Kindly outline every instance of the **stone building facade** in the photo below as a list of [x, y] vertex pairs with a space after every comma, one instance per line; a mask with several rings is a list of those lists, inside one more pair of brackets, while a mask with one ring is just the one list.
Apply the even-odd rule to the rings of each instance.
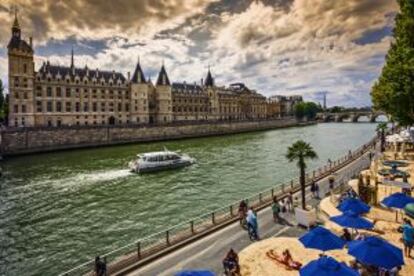
[[303, 101], [303, 100], [302, 96], [298, 95], [288, 96], [278, 95], [274, 95], [270, 97], [269, 97], [267, 101], [267, 118], [279, 118], [289, 116], [293, 116], [294, 112], [294, 108], [295, 104], [296, 104]]
[[139, 62], [137, 64], [132, 76], [125, 77], [122, 73], [89, 68], [86, 66], [82, 68], [76, 67], [73, 52], [69, 66], [61, 66], [53, 65], [48, 62], [43, 63], [38, 71], [35, 71], [34, 54], [31, 37], [29, 43], [22, 39], [20, 26], [16, 16], [12, 29], [12, 37], [8, 45], [9, 71], [9, 126], [22, 127], [38, 126], [109, 125], [170, 123], [179, 121], [234, 120], [242, 120], [265, 119], [269, 117], [268, 107], [269, 101], [262, 95], [240, 83], [233, 84], [228, 87], [217, 86], [209, 68], [205, 81], [201, 83], [171, 82], [163, 64], [155, 83], [146, 78]]

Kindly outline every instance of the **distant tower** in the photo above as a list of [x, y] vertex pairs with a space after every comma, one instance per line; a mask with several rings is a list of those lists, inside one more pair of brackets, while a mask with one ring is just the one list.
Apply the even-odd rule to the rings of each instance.
[[326, 94], [328, 93], [324, 92], [323, 93], [323, 110], [326, 110], [327, 109], [326, 102]]
[[171, 84], [166, 71], [164, 64], [162, 64], [161, 70], [160, 70], [156, 84], [156, 105], [157, 109], [156, 120], [158, 122], [164, 123], [172, 121], [172, 89]]
[[11, 29], [11, 38], [7, 47], [8, 51], [8, 59], [9, 65], [8, 69], [9, 81], [9, 125], [14, 126], [34, 126], [34, 91], [33, 87], [34, 79], [34, 61], [33, 57], [34, 53], [31, 43], [27, 43], [21, 36], [21, 30], [17, 15], [17, 8], [15, 12], [14, 22]]

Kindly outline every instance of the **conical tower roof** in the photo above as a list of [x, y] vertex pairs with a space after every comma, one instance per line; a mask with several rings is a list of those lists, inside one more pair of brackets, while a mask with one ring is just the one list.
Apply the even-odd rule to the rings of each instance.
[[170, 82], [164, 66], [165, 65], [162, 65], [156, 84], [157, 85], [168, 85], [169, 87], [170, 83]]
[[146, 80], [142, 69], [140, 65], [140, 61], [138, 60], [136, 67], [131, 80], [134, 83], [146, 83]]
[[207, 76], [205, 80], [205, 86], [214, 86], [214, 79], [211, 74], [210, 69], [209, 67], [208, 71]]

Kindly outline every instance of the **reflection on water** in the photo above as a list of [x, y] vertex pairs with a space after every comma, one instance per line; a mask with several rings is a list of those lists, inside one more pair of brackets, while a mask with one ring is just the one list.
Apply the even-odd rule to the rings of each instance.
[[[297, 139], [303, 139], [311, 143], [318, 153], [320, 158], [309, 163], [309, 169], [326, 163], [328, 158], [333, 159], [368, 141], [374, 134], [375, 124], [343, 124], [330, 123], [312, 126], [226, 136], [81, 150], [18, 157], [3, 162], [4, 176], [0, 182], [0, 275], [50, 275], [72, 267], [88, 259], [167, 227], [283, 182], [297, 175], [295, 164], [287, 162], [284, 156], [287, 146]], [[162, 150], [164, 146], [173, 151], [179, 150], [197, 159], [195, 165], [178, 170], [141, 175], [132, 174], [127, 169], [127, 164], [138, 153]]]

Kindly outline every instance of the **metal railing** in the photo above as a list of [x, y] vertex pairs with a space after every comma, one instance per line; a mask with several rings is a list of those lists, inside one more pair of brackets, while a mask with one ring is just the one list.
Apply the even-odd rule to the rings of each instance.
[[[200, 238], [237, 220], [238, 218], [238, 208], [241, 200], [238, 200], [229, 205], [220, 208], [169, 228], [165, 230], [137, 240], [124, 246], [102, 255], [101, 256], [107, 264], [108, 275], [114, 273], [150, 258], [154, 258], [159, 255], [168, 250], [172, 250], [192, 241]], [[375, 145], [377, 137], [368, 142], [354, 151], [326, 165], [314, 170], [306, 175], [306, 185], [309, 186], [312, 181], [318, 181], [332, 174], [364, 155], [368, 150], [372, 149]], [[300, 190], [300, 186], [298, 178], [293, 180], [279, 184], [271, 188], [245, 198], [249, 205], [258, 210], [262, 209], [270, 205], [274, 196], [277, 196], [279, 200], [285, 198], [291, 192], [295, 193]], [[95, 263], [93, 259], [61, 274], [66, 276], [71, 275], [78, 275], [93, 274]]]

